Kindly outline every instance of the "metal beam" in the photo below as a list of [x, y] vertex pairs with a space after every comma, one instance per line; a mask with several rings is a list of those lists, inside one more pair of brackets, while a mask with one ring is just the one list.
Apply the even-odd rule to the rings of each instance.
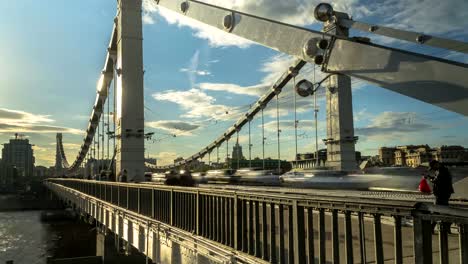
[[323, 70], [329, 72], [336, 72], [345, 74], [402, 94], [464, 115], [468, 115], [468, 65], [438, 58], [386, 47], [328, 34], [279, 22], [192, 0], [182, 1], [160, 0], [155, 2], [161, 6], [219, 29], [255, 42], [278, 51], [291, 55], [308, 62], [314, 62], [314, 58], [304, 53], [304, 48], [309, 40], [318, 38], [335, 39], [334, 43], [328, 56], [328, 62]]
[[468, 116], [468, 65], [423, 55], [387, 48], [371, 44], [364, 45], [360, 43], [338, 39], [333, 44], [328, 62], [325, 68], [326, 72], [336, 72], [367, 81], [376, 85], [439, 107]]
[[406, 41], [418, 44], [430, 46], [438, 48], [451, 50], [463, 53], [468, 53], [468, 43], [455, 40], [452, 40], [410, 31], [403, 30], [391, 28], [383, 26], [370, 24], [349, 19], [341, 19], [338, 23], [342, 26], [350, 29], [354, 29], [384, 36], [397, 39]]

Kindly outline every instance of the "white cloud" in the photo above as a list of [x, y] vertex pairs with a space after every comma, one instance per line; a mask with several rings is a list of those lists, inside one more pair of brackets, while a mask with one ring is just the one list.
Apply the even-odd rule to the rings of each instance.
[[423, 122], [416, 112], [383, 112], [371, 118], [371, 123], [365, 127], [360, 127], [355, 129], [355, 134], [357, 135], [375, 139], [392, 138], [406, 136], [410, 133], [439, 129], [438, 128], [429, 123]]
[[[212, 47], [219, 47], [236, 46], [242, 48], [246, 48], [254, 43], [242, 38], [226, 32], [207, 25], [198, 21], [185, 16], [180, 15], [177, 13], [164, 8], [159, 8], [156, 3], [152, 0], [144, 0], [143, 5], [144, 13], [149, 15], [157, 13], [163, 17], [169, 24], [174, 24], [180, 27], [189, 27], [195, 31], [194, 36], [201, 39], [206, 39]], [[154, 20], [149, 20], [148, 18], [143, 21], [149, 24], [154, 23]]]
[[48, 115], [39, 115], [26, 112], [17, 110], [13, 110], [4, 108], [0, 108], [0, 123], [17, 124], [28, 124], [47, 123], [51, 123], [55, 121], [51, 119], [50, 119]]
[[146, 12], [144, 12], [142, 18], [143, 23], [146, 24], [154, 24], [155, 22], [155, 21], [153, 17], [150, 13]]
[[155, 155], [158, 161], [158, 165], [164, 165], [173, 164], [174, 158], [175, 160], [178, 156], [178, 154], [174, 152], [160, 152]]
[[201, 83], [197, 85], [203, 90], [216, 91], [226, 92], [234, 94], [243, 95], [256, 96], [256, 97], [260, 96], [265, 93], [269, 86], [262, 84], [244, 87], [236, 84], [224, 83]]
[[58, 132], [76, 134], [80, 134], [83, 132], [77, 129], [62, 127], [52, 125], [50, 124], [56, 122], [47, 115], [39, 115], [17, 110], [13, 110], [4, 108], [0, 108], [0, 133], [56, 133]]
[[386, 16], [385, 22], [391, 25], [405, 29], [414, 30], [420, 32], [440, 34], [443, 33], [465, 32], [467, 23], [459, 23], [465, 20], [468, 15], [468, 2], [463, 0], [450, 0], [446, 1], [432, 0], [413, 1], [411, 0], [401, 0], [397, 1], [393, 0], [377, 5], [375, 3], [371, 10]]
[[364, 108], [360, 110], [356, 112], [356, 110], [353, 115], [354, 121], [354, 122], [358, 122], [362, 121], [367, 120], [373, 117], [373, 115], [372, 114], [368, 112], [366, 108]]
[[47, 147], [42, 147], [38, 145], [33, 145], [32, 147], [34, 151], [35, 155], [36, 154], [39, 152], [47, 152], [51, 151], [51, 148]]
[[191, 70], [187, 68], [181, 68], [180, 71], [181, 72], [193, 73], [193, 74], [201, 76], [206, 76], [211, 75], [211, 72], [210, 72], [206, 70]]
[[191, 122], [187, 122], [179, 120], [159, 120], [161, 121], [148, 122], [147, 121], [146, 126], [153, 128], [159, 129], [170, 132], [170, 133], [178, 135], [191, 135], [191, 131], [198, 129], [201, 126], [199, 125]]
[[219, 120], [232, 119], [236, 112], [237, 111], [225, 105], [215, 104], [216, 100], [215, 98], [198, 89], [194, 88], [186, 91], [180, 91], [170, 90], [159, 93], [152, 94], [156, 100], [162, 101], [166, 101], [178, 104], [181, 108], [187, 112], [180, 117], [186, 118], [211, 118], [215, 120]]
[[208, 76], [212, 74], [207, 70], [203, 70], [199, 69], [200, 59], [200, 52], [198, 49], [191, 58], [188, 64], [188, 67], [179, 69], [181, 70], [179, 71], [187, 73], [190, 83], [192, 87], [195, 85], [197, 76]]

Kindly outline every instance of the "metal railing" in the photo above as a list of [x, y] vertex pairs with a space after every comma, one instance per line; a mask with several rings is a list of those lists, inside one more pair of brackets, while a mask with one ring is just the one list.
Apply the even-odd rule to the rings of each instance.
[[[73, 179], [49, 179], [46, 184], [67, 193], [72, 189], [119, 207], [129, 210], [196, 235], [215, 241], [225, 246], [273, 263], [325, 263], [329, 261], [333, 263], [382, 263], [393, 259], [395, 263], [432, 263], [434, 258], [439, 258], [441, 263], [468, 263], [468, 210], [400, 200], [379, 200], [368, 198], [350, 198], [264, 192], [255, 193], [236, 190], [216, 190], [205, 188], [89, 181]], [[437, 223], [439, 227], [438, 237], [433, 235], [432, 223]], [[450, 222], [459, 236], [449, 235], [450, 227]], [[438, 249], [433, 246], [433, 242], [438, 242]]]

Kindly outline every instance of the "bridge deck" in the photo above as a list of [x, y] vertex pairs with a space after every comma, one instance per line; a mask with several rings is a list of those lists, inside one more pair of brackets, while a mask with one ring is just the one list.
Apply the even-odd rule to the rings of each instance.
[[301, 188], [270, 186], [266, 187], [262, 186], [226, 185], [201, 184], [199, 187], [204, 188], [221, 190], [242, 191], [250, 191], [254, 192], [283, 194], [288, 195], [288, 194], [295, 195], [312, 195], [317, 196], [323, 195], [329, 197], [356, 198], [369, 198], [369, 197], [381, 199], [396, 200], [422, 202], [430, 202], [434, 201], [434, 196], [417, 192], [401, 191], [370, 190], [369, 191], [342, 189], [323, 189]]
[[[58, 195], [98, 221], [103, 226], [117, 234], [154, 260], [160, 259], [162, 253], [156, 245], [170, 240], [201, 254], [215, 255], [221, 259], [243, 263], [261, 263], [265, 261], [287, 263], [302, 263], [306, 260], [312, 263], [318, 259], [321, 264], [327, 261], [353, 260], [359, 263], [362, 258], [380, 263], [393, 258], [397, 264], [412, 258], [415, 263], [431, 263], [434, 256], [445, 260], [440, 263], [454, 263], [447, 260], [458, 256], [462, 262], [468, 260], [468, 210], [436, 206], [429, 202], [420, 201], [421, 195], [417, 194], [400, 195], [398, 199], [387, 197], [385, 192], [339, 191], [302, 189], [275, 187], [235, 186], [228, 185], [189, 187], [170, 186], [147, 184], [103, 182], [69, 179], [51, 179], [46, 182], [47, 186]], [[451, 222], [456, 235], [449, 236], [447, 227], [441, 224], [438, 241], [432, 234], [431, 222]], [[435, 252], [438, 244], [439, 252], [432, 257], [424, 252]], [[458, 237], [459, 246], [452, 240]], [[431, 197], [421, 197], [430, 201]]]

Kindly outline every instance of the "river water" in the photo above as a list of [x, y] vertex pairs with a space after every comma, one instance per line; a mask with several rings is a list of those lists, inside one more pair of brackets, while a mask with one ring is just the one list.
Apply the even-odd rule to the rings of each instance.
[[48, 256], [52, 256], [55, 243], [59, 238], [58, 232], [53, 229], [48, 223], [44, 223], [40, 221], [40, 217], [41, 211], [20, 211], [16, 212], [0, 212], [0, 263], [4, 263], [8, 260], [13, 260], [15, 264], [20, 263], [35, 263], [39, 264], [46, 263]]

